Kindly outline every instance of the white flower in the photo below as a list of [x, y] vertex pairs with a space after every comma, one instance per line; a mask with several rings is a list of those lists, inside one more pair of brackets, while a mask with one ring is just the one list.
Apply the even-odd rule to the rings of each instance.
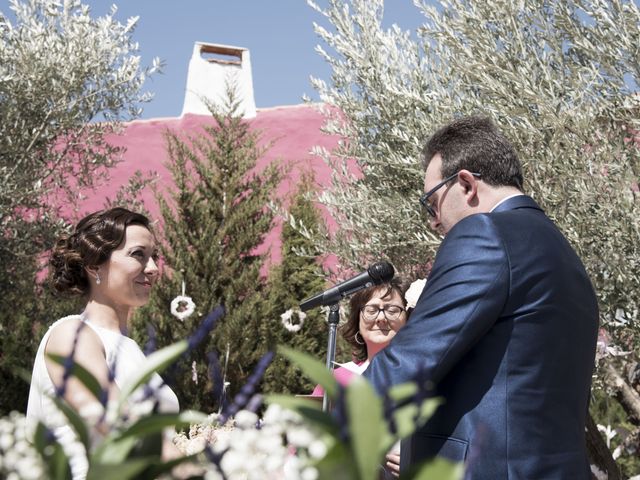
[[314, 440], [309, 446], [308, 450], [311, 457], [317, 459], [325, 458], [324, 457], [327, 453], [327, 446], [323, 441], [319, 440]]
[[304, 480], [315, 480], [318, 478], [319, 474], [316, 468], [312, 467], [306, 467], [301, 473], [301, 479]]
[[246, 410], [240, 410], [236, 415], [234, 419], [237, 426], [244, 429], [249, 428], [255, 427], [259, 419], [257, 415], [253, 412]]
[[[320, 439], [321, 433], [306, 425], [299, 414], [272, 403], [267, 409], [261, 422], [255, 413], [243, 410], [236, 414], [231, 426], [228, 422], [225, 426], [215, 425], [215, 417], [210, 417], [214, 424], [206, 423], [191, 426], [188, 436], [184, 433], [176, 435], [174, 442], [182, 452], [191, 453], [201, 450], [207, 442], [216, 454], [226, 451], [220, 463], [225, 476], [230, 480], [261, 480], [265, 479], [300, 480], [317, 480], [318, 472], [312, 465], [327, 454], [327, 445]], [[207, 465], [206, 480], [216, 480], [222, 478], [214, 465]], [[260, 422], [260, 427], [255, 426]]]
[[105, 413], [104, 406], [100, 403], [95, 401], [91, 401], [81, 406], [78, 412], [81, 417], [91, 425], [95, 425], [98, 421]]
[[620, 456], [621, 455], [623, 450], [623, 446], [622, 445], [618, 445], [614, 450], [612, 453], [612, 456], [614, 460], [617, 460]]
[[150, 398], [148, 399], [134, 402], [130, 405], [129, 414], [132, 419], [137, 419], [148, 416], [153, 410], [155, 406], [155, 400]]
[[35, 423], [27, 418], [23, 414], [12, 411], [8, 417], [0, 417], [0, 478], [27, 480], [38, 480], [47, 478], [42, 458], [34, 446], [32, 441]]
[[412, 283], [408, 289], [405, 293], [405, 299], [407, 303], [407, 308], [415, 308], [415, 307], [420, 296], [425, 287], [426, 283], [426, 279], [418, 279]]
[[309, 446], [312, 442], [314, 438], [312, 434], [308, 429], [304, 428], [291, 428], [287, 433], [287, 439], [292, 445], [305, 448]]
[[[288, 309], [281, 317], [283, 326], [290, 332], [297, 332], [301, 329], [303, 324], [306, 317], [305, 313], [299, 310]], [[291, 321], [294, 313], [298, 316], [298, 323], [295, 324]]]
[[609, 425], [606, 426], [598, 424], [597, 427], [598, 431], [599, 431], [605, 435], [607, 447], [611, 448], [610, 447], [610, 443], [611, 441], [617, 434], [616, 430], [614, 429]]
[[172, 300], [170, 308], [171, 308], [171, 314], [173, 315], [181, 321], [183, 321], [192, 314], [195, 310], [195, 304], [190, 297], [182, 295], [178, 295]]

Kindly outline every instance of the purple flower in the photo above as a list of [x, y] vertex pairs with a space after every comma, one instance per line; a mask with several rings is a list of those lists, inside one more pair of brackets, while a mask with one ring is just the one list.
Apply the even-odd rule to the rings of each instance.
[[188, 338], [188, 348], [184, 355], [190, 352], [199, 345], [215, 326], [217, 322], [225, 313], [223, 306], [219, 305], [214, 310], [209, 313], [193, 335]]
[[85, 322], [80, 322], [74, 336], [72, 347], [71, 351], [64, 361], [63, 368], [64, 368], [62, 380], [61, 384], [56, 388], [56, 396], [60, 398], [64, 397], [68, 381], [71, 376], [72, 371], [75, 364], [74, 358], [77, 346], [77, 344], [80, 332], [85, 325]]
[[274, 352], [269, 351], [260, 359], [254, 370], [247, 380], [247, 381], [240, 391], [235, 397], [232, 403], [223, 410], [219, 418], [220, 425], [224, 425], [228, 419], [236, 414], [240, 410], [246, 406], [256, 390], [259, 382], [262, 378], [266, 369], [274, 358]]
[[145, 356], [148, 356], [152, 353], [157, 349], [156, 332], [152, 325], [148, 324], [147, 327], [148, 341], [146, 342], [144, 352]]
[[219, 403], [223, 409], [226, 407], [224, 398], [223, 397], [224, 383], [221, 366], [217, 354], [214, 352], [209, 352], [207, 355], [208, 358], [209, 374], [212, 385], [211, 393], [214, 399], [219, 399]]

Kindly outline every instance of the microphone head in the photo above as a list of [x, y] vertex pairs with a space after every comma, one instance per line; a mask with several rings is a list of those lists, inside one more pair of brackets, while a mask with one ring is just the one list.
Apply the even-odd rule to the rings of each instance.
[[394, 268], [389, 262], [383, 261], [370, 265], [367, 271], [374, 284], [379, 284], [391, 281], [393, 279], [395, 272]]

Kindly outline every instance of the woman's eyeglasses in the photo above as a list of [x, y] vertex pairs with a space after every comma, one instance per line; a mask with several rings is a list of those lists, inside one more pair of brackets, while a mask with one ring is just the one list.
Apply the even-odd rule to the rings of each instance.
[[373, 321], [377, 319], [380, 312], [383, 312], [384, 317], [388, 320], [394, 320], [398, 319], [405, 310], [404, 308], [396, 305], [385, 305], [384, 307], [380, 307], [373, 305], [364, 305], [360, 310], [364, 320]]

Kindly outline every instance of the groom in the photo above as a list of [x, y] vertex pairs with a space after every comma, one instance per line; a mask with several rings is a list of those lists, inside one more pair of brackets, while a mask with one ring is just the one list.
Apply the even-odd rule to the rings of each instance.
[[427, 284], [409, 321], [388, 346], [376, 356], [364, 374], [380, 392], [393, 385], [420, 377], [444, 402], [425, 426], [402, 444], [402, 469], [434, 456], [465, 462], [468, 479], [586, 479], [590, 477], [584, 434], [598, 326], [598, 307], [592, 285], [582, 264], [567, 240], [531, 197], [523, 195], [521, 165], [511, 144], [486, 117], [463, 117], [442, 128], [429, 139], [423, 151], [425, 194], [419, 199], [432, 227], [445, 237], [437, 253]]

